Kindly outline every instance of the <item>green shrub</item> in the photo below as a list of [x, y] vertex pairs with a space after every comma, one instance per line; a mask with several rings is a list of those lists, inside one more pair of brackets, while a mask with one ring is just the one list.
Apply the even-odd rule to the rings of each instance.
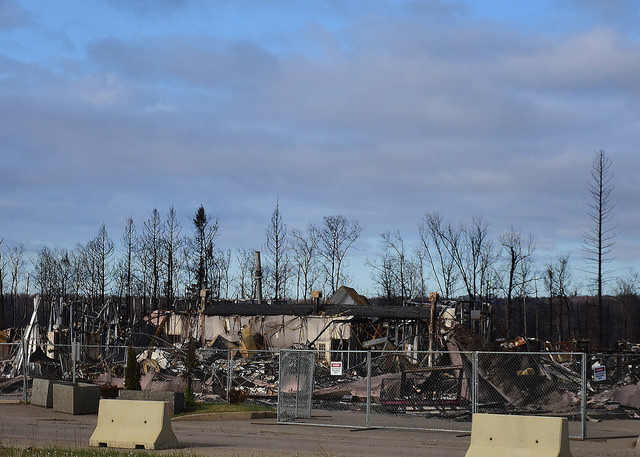
[[131, 345], [128, 349], [127, 363], [125, 373], [124, 390], [141, 390], [140, 380], [141, 378], [139, 365], [137, 361], [135, 351]]

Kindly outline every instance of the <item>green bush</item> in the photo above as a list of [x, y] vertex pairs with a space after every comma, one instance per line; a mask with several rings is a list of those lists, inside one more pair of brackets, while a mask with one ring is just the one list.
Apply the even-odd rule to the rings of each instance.
[[137, 361], [135, 351], [131, 345], [128, 349], [127, 363], [125, 373], [124, 390], [141, 390], [140, 380], [141, 378], [139, 365]]

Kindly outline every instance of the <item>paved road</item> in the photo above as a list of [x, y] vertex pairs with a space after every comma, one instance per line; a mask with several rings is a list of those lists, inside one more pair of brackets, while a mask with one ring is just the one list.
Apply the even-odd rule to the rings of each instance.
[[[390, 456], [423, 457], [464, 457], [471, 437], [467, 433], [433, 432], [383, 429], [357, 430], [346, 428], [293, 425], [277, 425], [275, 419], [231, 419], [233, 420], [172, 421], [172, 429], [180, 442], [181, 452], [216, 457], [248, 457], [252, 456], [317, 457], [386, 457]], [[73, 448], [85, 448], [97, 422], [97, 415], [74, 416], [31, 405], [21, 404], [0, 404], [0, 445], [24, 447], [55, 446]], [[611, 457], [636, 456], [635, 443], [640, 430], [640, 421], [614, 420], [589, 424], [590, 439], [583, 441], [571, 440], [571, 450], [574, 457]]]

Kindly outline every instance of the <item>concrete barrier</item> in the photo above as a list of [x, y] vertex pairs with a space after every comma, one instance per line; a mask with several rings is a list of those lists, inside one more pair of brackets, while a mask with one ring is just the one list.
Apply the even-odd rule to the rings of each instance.
[[34, 378], [32, 386], [30, 402], [33, 405], [49, 408], [53, 408], [53, 387], [54, 381], [47, 379], [38, 378]]
[[159, 401], [163, 401], [168, 403], [170, 408], [170, 415], [172, 416], [181, 412], [184, 408], [184, 393], [180, 392], [162, 391], [145, 391], [123, 390], [118, 391], [118, 398], [125, 400], [136, 400]]
[[485, 414], [474, 414], [472, 420], [472, 427], [471, 442], [465, 457], [511, 457], [515, 456], [522, 457], [572, 457], [570, 450], [568, 434], [568, 422], [567, 418], [551, 417]]
[[84, 414], [97, 414], [100, 400], [100, 388], [98, 385], [82, 383], [54, 383], [53, 388], [53, 409], [56, 411], [75, 415]]
[[97, 425], [89, 441], [89, 446], [134, 449], [164, 449], [176, 447], [178, 442], [172, 430], [168, 404], [160, 401], [124, 400], [114, 400], [102, 399], [100, 402]]

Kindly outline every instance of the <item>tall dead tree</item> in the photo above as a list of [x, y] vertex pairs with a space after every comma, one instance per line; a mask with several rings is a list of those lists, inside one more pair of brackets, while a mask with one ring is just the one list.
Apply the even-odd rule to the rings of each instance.
[[597, 292], [597, 303], [596, 307], [598, 326], [597, 332], [600, 345], [604, 345], [607, 337], [602, 305], [603, 287], [607, 281], [610, 271], [605, 269], [605, 265], [613, 260], [612, 256], [616, 234], [616, 227], [613, 221], [613, 211], [615, 204], [613, 197], [614, 187], [612, 183], [611, 160], [606, 156], [604, 151], [600, 150], [596, 154], [593, 160], [591, 172], [591, 180], [589, 184], [590, 201], [589, 206], [589, 217], [592, 223], [591, 227], [584, 235], [584, 248], [586, 260], [590, 263], [588, 269], [593, 276], [592, 282]]
[[0, 330], [5, 328], [5, 320], [4, 316], [5, 310], [4, 287], [4, 281], [6, 276], [5, 265], [2, 259], [2, 243], [4, 242], [4, 238], [0, 240]]
[[168, 307], [170, 310], [174, 310], [175, 292], [177, 288], [178, 268], [179, 263], [177, 254], [182, 245], [182, 239], [180, 235], [181, 231], [181, 226], [176, 214], [173, 205], [169, 210], [164, 228], [164, 235], [163, 242], [166, 253], [166, 267], [165, 271], [166, 275], [166, 280], [164, 286]]
[[503, 248], [504, 261], [504, 265], [506, 276], [503, 282], [503, 289], [507, 299], [505, 311], [505, 324], [506, 338], [510, 338], [513, 325], [512, 318], [512, 310], [514, 294], [519, 283], [518, 276], [522, 263], [532, 256], [534, 248], [532, 237], [523, 238], [521, 232], [513, 228], [509, 228], [508, 230], [500, 235], [499, 240]]
[[114, 243], [108, 235], [104, 222], [99, 229], [96, 237], [87, 243], [86, 249], [87, 259], [86, 267], [90, 276], [91, 288], [91, 295], [94, 304], [104, 305], [106, 302], [106, 295], [111, 282], [112, 276], [111, 260], [114, 250]]
[[406, 252], [404, 241], [398, 230], [394, 235], [388, 231], [381, 234], [383, 252], [379, 258], [367, 260], [367, 265], [372, 269], [371, 278], [378, 286], [381, 293], [386, 299], [387, 304], [402, 304], [409, 299], [420, 296], [424, 296], [422, 272], [420, 265], [420, 251], [414, 253], [415, 257]]
[[435, 212], [426, 214], [419, 226], [419, 232], [422, 249], [429, 264], [434, 278], [437, 282], [440, 295], [446, 299], [453, 298], [457, 290], [459, 279], [459, 272], [450, 250], [445, 244], [446, 238], [457, 244], [459, 236], [451, 226], [445, 226], [439, 213]]
[[235, 250], [235, 258], [237, 266], [236, 273], [233, 280], [235, 286], [234, 289], [236, 297], [242, 299], [253, 298], [255, 295], [255, 283], [252, 279], [253, 269], [254, 269], [255, 251], [254, 249], [243, 249], [239, 248]]
[[341, 285], [340, 283], [344, 280], [343, 262], [347, 252], [359, 237], [363, 229], [357, 221], [350, 221], [341, 215], [324, 217], [324, 223], [320, 233], [320, 253], [324, 260], [324, 267], [331, 290], [332, 295]]
[[302, 292], [302, 298], [306, 301], [318, 277], [318, 270], [316, 267], [316, 260], [318, 256], [318, 247], [320, 231], [314, 224], [310, 224], [305, 232], [296, 228], [292, 230], [292, 247], [293, 257], [297, 267], [297, 276], [298, 280], [297, 291], [297, 298], [300, 298], [300, 292]]
[[159, 301], [161, 288], [160, 285], [160, 279], [162, 275], [163, 255], [163, 227], [160, 214], [157, 209], [154, 208], [151, 216], [148, 220], [144, 222], [144, 230], [142, 236], [142, 248], [150, 266], [151, 282], [151, 305], [153, 311], [159, 309]]
[[638, 272], [632, 271], [621, 277], [616, 280], [616, 296], [618, 301], [622, 303], [623, 307], [624, 326], [623, 327], [623, 338], [629, 341], [637, 341], [638, 337], [638, 330], [639, 326], [637, 324], [640, 320], [636, 311], [640, 302], [638, 298], [640, 290], [640, 276]]
[[381, 235], [387, 252], [391, 254], [391, 259], [395, 267], [392, 271], [396, 276], [396, 282], [399, 287], [401, 302], [408, 298], [407, 293], [406, 275], [407, 271], [407, 261], [404, 243], [399, 231], [398, 231], [393, 235], [388, 231]]
[[[569, 307], [569, 303], [571, 284], [571, 274], [569, 266], [569, 255], [559, 255], [557, 259], [548, 264], [545, 269], [544, 280], [545, 287], [549, 293], [549, 341], [564, 341], [575, 328], [580, 335], [580, 322], [578, 313], [571, 313]], [[572, 316], [576, 321], [576, 327], [572, 326]], [[554, 303], [557, 302], [557, 308], [554, 316]], [[564, 321], [567, 316], [567, 322]]]
[[[11, 281], [10, 291], [12, 311], [12, 326], [17, 326], [19, 325], [17, 313], [18, 309], [18, 298], [19, 286], [23, 276], [25, 267], [25, 263], [24, 259], [25, 249], [23, 244], [16, 246], [9, 250], [8, 255], [9, 259], [8, 262], [10, 269], [10, 277]], [[24, 302], [24, 308], [26, 314], [27, 302]]]
[[119, 273], [123, 280], [123, 287], [125, 298], [125, 314], [124, 318], [126, 322], [132, 323], [135, 319], [134, 312], [132, 308], [133, 295], [132, 293], [134, 274], [134, 254], [136, 250], [137, 240], [135, 225], [132, 217], [128, 217], [121, 240], [124, 251], [124, 257], [121, 263], [122, 271]]
[[265, 231], [266, 239], [266, 249], [268, 256], [268, 267], [267, 267], [269, 282], [273, 292], [273, 296], [276, 301], [284, 298], [286, 293], [287, 286], [288, 266], [287, 249], [288, 251], [287, 238], [287, 227], [283, 220], [281, 212], [279, 208], [279, 201], [277, 201], [269, 225]]

